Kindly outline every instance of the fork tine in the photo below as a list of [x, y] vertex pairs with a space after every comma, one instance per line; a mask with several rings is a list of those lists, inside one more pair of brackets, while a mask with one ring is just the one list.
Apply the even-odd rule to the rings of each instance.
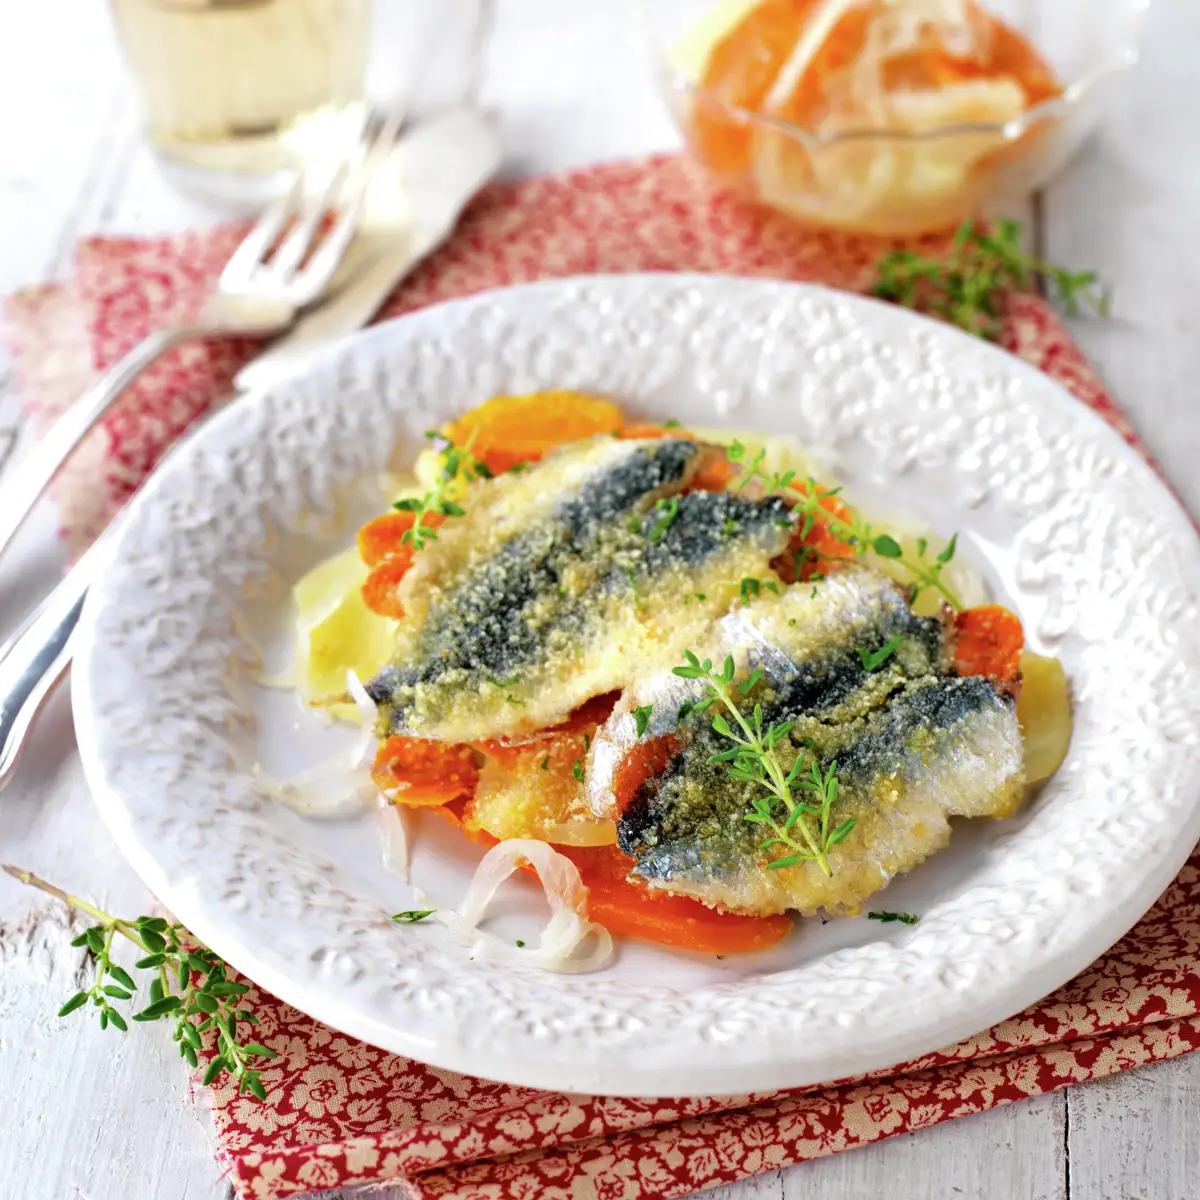
[[290, 275], [301, 264], [312, 245], [325, 216], [336, 204], [338, 195], [347, 176], [348, 170], [347, 160], [343, 159], [336, 165], [317, 198], [305, 204], [301, 218], [267, 265], [269, 270], [283, 276]]
[[242, 287], [260, 265], [285, 226], [297, 209], [302, 193], [302, 178], [297, 176], [285, 194], [269, 206], [229, 259], [221, 274], [221, 285], [236, 288]]
[[306, 293], [318, 293], [326, 287], [343, 258], [346, 248], [354, 235], [372, 176], [380, 160], [393, 145], [404, 121], [403, 112], [389, 111], [377, 131], [369, 138], [358, 164], [349, 177], [341, 203], [338, 219], [323, 240], [304, 269], [302, 282]]

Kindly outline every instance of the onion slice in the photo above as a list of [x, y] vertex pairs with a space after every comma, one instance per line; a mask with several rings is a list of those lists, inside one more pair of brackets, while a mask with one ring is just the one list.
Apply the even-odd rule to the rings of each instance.
[[[613, 948], [612, 937], [604, 926], [587, 920], [587, 890], [574, 863], [544, 842], [531, 839], [508, 839], [492, 847], [480, 862], [466, 894], [457, 910], [438, 910], [437, 919], [446, 926], [452, 938], [469, 949], [472, 957], [512, 965], [530, 965], [561, 973], [580, 973], [598, 969], [610, 959]], [[543, 929], [538, 944], [525, 949], [478, 928], [500, 884], [525, 862], [533, 864], [551, 910], [551, 918]], [[576, 951], [591, 938], [596, 943], [583, 957], [576, 957]]]
[[362, 729], [352, 744], [344, 750], [286, 780], [271, 778], [257, 762], [252, 769], [254, 777], [263, 789], [286, 806], [306, 816], [335, 816], [361, 811], [369, 800], [371, 781], [365, 767], [374, 739], [374, 724], [378, 710], [354, 671], [347, 673], [347, 690], [357, 707], [362, 720]]
[[377, 795], [377, 823], [380, 833], [383, 867], [406, 883], [409, 880], [408, 840], [403, 810], [393, 802], [385, 792], [379, 791]]

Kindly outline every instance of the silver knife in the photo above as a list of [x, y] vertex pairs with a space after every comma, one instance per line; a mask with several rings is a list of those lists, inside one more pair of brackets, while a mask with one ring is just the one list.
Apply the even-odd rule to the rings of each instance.
[[[494, 116], [466, 107], [446, 112], [420, 125], [398, 143], [394, 169], [368, 195], [366, 223], [342, 266], [343, 283], [332, 299], [300, 320], [291, 333], [243, 368], [234, 381], [239, 392], [266, 386], [292, 371], [321, 346], [366, 324], [405, 274], [449, 236], [467, 202], [499, 166], [500, 148]], [[21, 750], [38, 711], [65, 674], [71, 660], [74, 636], [89, 586], [115, 542], [114, 535], [124, 517], [121, 513], [10, 639], [0, 645], [0, 790], [12, 778]], [[205, 422], [203, 418], [163, 456], [172, 458]]]

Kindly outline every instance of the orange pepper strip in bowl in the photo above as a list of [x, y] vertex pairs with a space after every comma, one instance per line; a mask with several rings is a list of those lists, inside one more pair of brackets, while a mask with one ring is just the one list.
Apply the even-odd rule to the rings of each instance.
[[1011, 680], [1018, 674], [1024, 642], [1023, 628], [1018, 617], [1004, 606], [990, 605], [963, 610], [956, 615], [955, 667], [960, 675], [979, 675], [998, 680]]
[[494, 397], [463, 415], [448, 427], [447, 436], [459, 447], [470, 447], [470, 454], [498, 475], [520, 463], [540, 461], [547, 452], [559, 446], [598, 435], [615, 433], [621, 428], [622, 414], [616, 405], [605, 399], [567, 391], [550, 391], [521, 396]]
[[390, 798], [398, 805], [420, 807], [435, 807], [472, 794], [478, 782], [478, 771], [469, 748], [438, 741], [410, 738], [394, 735], [387, 738], [378, 749], [371, 772], [373, 781], [383, 792], [396, 794]]

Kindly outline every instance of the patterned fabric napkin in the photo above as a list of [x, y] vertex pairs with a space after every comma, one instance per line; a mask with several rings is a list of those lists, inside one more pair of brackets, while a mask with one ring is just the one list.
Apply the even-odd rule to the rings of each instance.
[[[218, 1140], [239, 1197], [268, 1198], [393, 1179], [412, 1200], [593, 1200], [663, 1200], [1200, 1048], [1200, 853], [1135, 929], [1085, 973], [1032, 1008], [971, 1040], [864, 1078], [769, 1094], [685, 1100], [602, 1098], [516, 1088], [429, 1067], [344, 1037], [257, 989], [246, 996], [262, 1019], [257, 1037], [279, 1054], [262, 1069], [266, 1103], [218, 1085], [210, 1099]], [[709, 189], [700, 171], [678, 156], [661, 156], [492, 187], [472, 206], [454, 240], [397, 291], [385, 316], [499, 285], [592, 272], [691, 270], [807, 280], [862, 290], [887, 242], [810, 232]], [[73, 280], [11, 296], [5, 308], [26, 406], [35, 427], [44, 428], [102, 370], [156, 325], [193, 316], [242, 230], [225, 228], [159, 239], [91, 239], [78, 246]], [[184, 346], [144, 375], [55, 484], [63, 536], [76, 555], [98, 533], [174, 437], [223, 393], [253, 344]], [[1145, 450], [1053, 313], [1036, 297], [1020, 296], [1008, 306], [1004, 345], [1058, 380], [1144, 454]]]

